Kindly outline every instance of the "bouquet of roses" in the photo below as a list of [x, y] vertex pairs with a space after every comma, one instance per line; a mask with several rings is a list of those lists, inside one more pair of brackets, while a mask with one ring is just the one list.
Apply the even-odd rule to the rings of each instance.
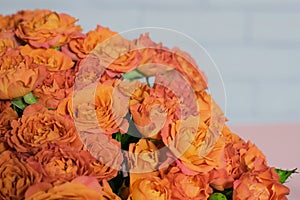
[[[204, 73], [199, 70], [195, 61], [185, 52], [177, 48], [170, 49], [151, 40], [147, 33], [134, 40], [126, 39], [116, 32], [98, 25], [95, 30], [84, 33], [74, 17], [46, 10], [24, 10], [8, 16], [0, 16], [0, 178], [0, 199], [130, 199], [134, 200], [147, 199], [229, 199], [240, 200], [251, 199], [276, 200], [287, 199], [289, 189], [282, 184], [296, 170], [286, 171], [268, 166], [264, 155], [252, 142], [246, 142], [231, 131], [225, 124], [226, 120], [222, 111], [207, 91], [208, 85]], [[154, 82], [148, 81], [152, 78]]]

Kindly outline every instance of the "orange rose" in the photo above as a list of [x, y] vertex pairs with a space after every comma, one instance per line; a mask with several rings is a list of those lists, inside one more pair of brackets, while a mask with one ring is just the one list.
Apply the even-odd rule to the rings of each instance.
[[21, 157], [14, 153], [10, 151], [3, 151], [0, 156], [1, 157], [0, 162], [0, 199], [9, 199], [18, 200], [23, 198], [25, 192], [29, 186], [35, 183], [38, 183], [41, 179], [40, 175], [29, 166], [26, 163]]
[[104, 41], [98, 45], [96, 47], [89, 55], [88, 59], [92, 58], [96, 58], [96, 60], [100, 63], [100, 67], [107, 72], [101, 76], [105, 75], [113, 79], [117, 77], [121, 77], [123, 72], [128, 72], [136, 68], [139, 63], [139, 52], [135, 50], [135, 46], [133, 42], [124, 38], [121, 35], [117, 34], [109, 39]]
[[[75, 94], [73, 98], [73, 113], [76, 113], [76, 116], [73, 116], [76, 120], [77, 129], [80, 130], [93, 129], [99, 126], [102, 132], [106, 134], [111, 134], [115, 133], [119, 131], [123, 133], [127, 132], [129, 126], [128, 122], [125, 118], [128, 111], [127, 105], [122, 104], [122, 99], [127, 99], [122, 93], [118, 91], [117, 86], [119, 83], [119, 81], [108, 81], [98, 85], [95, 92], [94, 87], [87, 87], [78, 91]], [[95, 96], [95, 99], [91, 99], [92, 96]]]
[[248, 170], [258, 171], [262, 171], [266, 170], [267, 164], [266, 159], [263, 153], [254, 145], [249, 141], [248, 142], [245, 149], [241, 149], [240, 151], [241, 159], [242, 163], [246, 166]]
[[165, 145], [169, 147], [173, 154], [178, 158], [177, 163], [183, 172], [190, 175], [199, 173], [203, 172], [207, 172], [215, 168], [220, 168], [225, 166], [224, 151], [225, 144], [223, 139], [216, 136], [209, 127], [208, 125], [200, 121], [198, 116], [191, 116], [184, 120], [180, 120], [173, 122], [168, 126], [162, 130], [162, 138]]
[[8, 144], [19, 152], [26, 152], [37, 153], [41, 148], [49, 143], [55, 143], [73, 146], [77, 148], [81, 148], [82, 144], [77, 134], [76, 130], [72, 121], [68, 117], [64, 117], [56, 113], [52, 110], [48, 110], [44, 107], [39, 104], [33, 104], [26, 107], [21, 118], [17, 120], [11, 121], [12, 130], [7, 133], [8, 140]]
[[209, 173], [209, 182], [210, 186], [217, 190], [222, 191], [225, 189], [232, 188], [234, 180], [233, 175], [230, 174], [225, 167], [224, 168], [216, 169], [211, 170]]
[[271, 200], [282, 199], [288, 199], [284, 196], [289, 194], [289, 188], [280, 183], [280, 178], [278, 174], [275, 171], [273, 167], [269, 167], [268, 169], [263, 172], [258, 174], [259, 179], [261, 179], [261, 180], [267, 187], [270, 192]]
[[80, 137], [85, 147], [93, 157], [90, 162], [91, 166], [94, 170], [94, 172], [92, 175], [100, 179], [104, 176], [108, 179], [115, 175], [116, 171], [120, 170], [123, 160], [123, 155], [121, 149], [121, 143], [113, 139], [111, 135], [107, 135], [102, 133], [95, 129], [96, 130], [82, 131], [80, 133]]
[[10, 102], [6, 101], [0, 101], [0, 137], [4, 136], [4, 135], [7, 131], [11, 129], [10, 123], [13, 119], [14, 120], [18, 119], [18, 115], [17, 112], [10, 107]]
[[80, 26], [75, 26], [76, 19], [66, 14], [59, 14], [55, 12], [50, 12], [44, 11], [46, 12], [39, 12], [35, 14], [31, 20], [26, 20], [20, 23], [17, 28], [16, 32], [16, 36], [28, 43], [32, 46], [37, 47], [41, 47], [45, 48], [62, 46], [63, 45], [70, 41], [71, 38], [76, 36], [77, 33], [81, 31]]
[[145, 84], [134, 92], [129, 103], [130, 107], [130, 112], [135, 123], [136, 127], [142, 135], [146, 137], [156, 139], [160, 139], [160, 135], [158, 134], [161, 129], [165, 124], [166, 119], [167, 115], [164, 108], [164, 98], [156, 98], [155, 96], [151, 96], [150, 92], [151, 88]]
[[1, 57], [4, 53], [5, 55], [6, 50], [10, 48], [14, 48], [17, 47], [18, 44], [15, 37], [14, 33], [11, 31], [6, 31], [4, 32], [0, 32], [0, 55]]
[[[42, 181], [50, 183], [57, 185], [65, 182], [70, 181], [79, 176], [83, 176], [84, 175], [88, 176], [95, 175], [102, 178], [106, 178], [105, 175], [110, 175], [109, 173], [105, 174], [105, 169], [108, 169], [108, 167], [103, 166], [103, 172], [101, 175], [100, 166], [95, 166], [95, 160], [90, 154], [90, 153], [84, 150], [80, 150], [63, 146], [54, 146], [49, 149], [43, 149], [34, 156], [29, 158], [27, 161], [29, 165], [37, 171], [43, 176]], [[114, 175], [118, 174], [114, 170]], [[98, 169], [97, 173], [94, 169]], [[96, 168], [92, 168], [93, 165]], [[114, 178], [111, 175], [110, 178]]]
[[43, 49], [41, 48], [35, 49], [27, 45], [20, 47], [21, 54], [24, 56], [28, 56], [32, 57], [35, 64], [42, 65], [46, 66], [49, 71], [55, 71], [66, 70], [71, 68], [74, 66], [74, 62], [67, 56], [59, 51], [50, 48], [48, 49]]
[[279, 200], [277, 199], [283, 200], [287, 199], [285, 195], [289, 194], [289, 189], [283, 185], [279, 183], [279, 178], [278, 174], [276, 174], [273, 168], [270, 168], [263, 173], [257, 174], [249, 172], [242, 175], [240, 179], [234, 182], [233, 199], [237, 200], [252, 199], [262, 199]]
[[76, 78], [76, 74], [77, 68], [73, 68], [66, 70], [62, 71], [50, 72], [44, 81], [38, 87], [33, 90], [33, 93], [37, 98], [39, 102], [40, 103], [44, 105], [48, 108], [56, 109], [60, 103], [62, 101], [72, 92], [75, 78]]
[[135, 181], [130, 189], [130, 194], [128, 198], [128, 200], [139, 200], [143, 199], [154, 200], [170, 200], [171, 198], [171, 191], [169, 187], [170, 182], [166, 179], [161, 179], [158, 177], [147, 177], [143, 179], [139, 179]]
[[238, 136], [231, 132], [228, 128], [229, 127], [224, 126], [221, 137], [225, 140], [225, 146], [224, 153], [226, 162], [226, 166], [223, 168], [219, 169], [215, 169], [209, 172], [210, 176], [210, 183], [212, 187], [221, 191], [227, 188], [228, 188], [232, 187], [233, 183], [234, 180], [239, 178], [242, 174], [248, 171], [247, 168], [243, 162], [241, 161], [240, 150], [246, 148], [246, 144], [244, 140], [243, 140]]
[[35, 65], [30, 57], [26, 56], [22, 56], [19, 51], [20, 50], [15, 49], [11, 49], [6, 51], [6, 52], [0, 59], [0, 99], [10, 99], [20, 97], [30, 92], [45, 78], [47, 74], [46, 72], [46, 68], [42, 66]]
[[4, 31], [9, 29], [13, 27], [11, 27], [9, 26], [9, 22], [11, 17], [9, 16], [4, 16], [0, 14], [0, 31]]
[[183, 173], [181, 171], [178, 167], [171, 167], [166, 174], [167, 179], [170, 181], [170, 186], [172, 199], [176, 199], [195, 200], [199, 200], [208, 199], [209, 195], [212, 193], [212, 189], [210, 188], [208, 180], [208, 176], [204, 174], [199, 174], [194, 176], [190, 176]]
[[57, 107], [57, 108], [56, 112], [62, 115], [68, 115], [72, 117], [73, 115], [73, 108], [72, 104], [73, 92], [70, 92], [68, 95], [68, 96], [61, 100]]
[[130, 185], [131, 185], [138, 179], [147, 177], [156, 176], [158, 175], [157, 169], [158, 169], [159, 160], [159, 156], [157, 147], [150, 141], [142, 138], [137, 142], [139, 143], [131, 143], [129, 146], [129, 156], [128, 154], [129, 159], [128, 163], [130, 171]]
[[112, 31], [108, 28], [105, 28], [99, 25], [98, 25], [95, 30], [90, 31], [84, 36], [72, 39], [67, 45], [62, 47], [62, 51], [71, 57], [75, 60], [86, 58], [93, 49], [100, 43], [108, 39], [118, 33]]
[[16, 13], [6, 17], [8, 18], [7, 23], [6, 30], [13, 30], [17, 28], [20, 23], [24, 21], [28, 21], [33, 20], [31, 19], [37, 15], [46, 14], [48, 14], [52, 12], [49, 10], [44, 10], [36, 9], [34, 10], [23, 10], [19, 11]]
[[141, 60], [137, 69], [139, 71], [144, 74], [148, 76], [152, 76], [156, 74], [160, 70], [161, 66], [157, 66], [157, 69], [154, 70], [144, 64], [152, 63], [159, 64], [171, 69], [175, 69], [182, 75], [186, 78], [195, 91], [201, 91], [208, 88], [206, 78], [203, 72], [199, 70], [196, 63], [187, 53], [182, 51], [177, 48], [171, 49], [171, 50], [166, 47], [162, 46], [162, 43], [156, 44], [150, 39], [149, 34], [139, 36], [141, 37], [133, 42], [140, 48]]
[[90, 177], [79, 177], [71, 181], [60, 185], [54, 186], [48, 183], [43, 182], [32, 186], [26, 191], [25, 198], [27, 200], [51, 200], [72, 199], [89, 200], [93, 199], [98, 200], [122, 200], [118, 196], [113, 193], [110, 187], [106, 181], [103, 182], [101, 187], [98, 182], [94, 178]]

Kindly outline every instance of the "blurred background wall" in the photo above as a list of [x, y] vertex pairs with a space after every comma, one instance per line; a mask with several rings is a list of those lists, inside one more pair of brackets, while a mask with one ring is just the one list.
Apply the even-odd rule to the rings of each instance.
[[24, 1], [8, 0], [0, 0], [0, 14], [11, 14], [22, 9], [46, 8], [61, 12], [65, 12], [79, 19], [79, 24], [87, 31], [95, 28], [97, 23], [117, 31], [122, 31], [139, 27], [156, 26], [174, 29], [189, 35], [204, 46], [216, 63], [223, 77], [227, 96], [227, 115], [231, 123], [282, 123], [289, 122], [300, 123], [300, 0], [181, 0], [148, 1], [134, 0], [124, 1], [80, 0], [65, 1], [57, 0], [28, 0]]

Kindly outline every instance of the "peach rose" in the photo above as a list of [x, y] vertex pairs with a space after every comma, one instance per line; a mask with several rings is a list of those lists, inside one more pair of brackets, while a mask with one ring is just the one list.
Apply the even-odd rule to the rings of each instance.
[[148, 177], [153, 177], [158, 175], [157, 169], [160, 161], [159, 160], [159, 155], [157, 147], [150, 141], [146, 139], [142, 138], [136, 143], [131, 143], [129, 146], [128, 158], [128, 162], [130, 174], [130, 185], [131, 185], [138, 179]]
[[9, 199], [18, 200], [23, 198], [25, 192], [30, 185], [37, 183], [41, 180], [41, 176], [34, 170], [28, 165], [26, 163], [23, 158], [16, 154], [10, 151], [3, 151], [0, 156], [1, 157], [0, 162], [0, 199]]
[[74, 62], [67, 56], [59, 51], [50, 48], [48, 49], [36, 48], [38, 49], [33, 48], [28, 45], [24, 45], [26, 46], [20, 46], [20, 50], [22, 55], [24, 56], [28, 56], [32, 57], [35, 64], [42, 65], [46, 66], [49, 71], [55, 71], [66, 70], [71, 68], [74, 66]]
[[158, 177], [147, 177], [145, 178], [136, 180], [130, 189], [130, 194], [128, 198], [128, 200], [139, 200], [143, 199], [154, 200], [170, 200], [171, 198], [171, 191], [169, 186], [170, 184], [168, 180], [166, 179], [162, 179]]
[[[82, 175], [88, 176], [96, 174], [91, 166], [94, 160], [88, 152], [84, 150], [80, 150], [60, 145], [62, 146], [53, 146], [48, 149], [44, 148], [34, 156], [31, 157], [27, 160], [28, 164], [42, 175], [42, 181], [50, 183], [57, 185], [65, 182], [70, 181], [79, 176], [84, 176]], [[102, 174], [103, 178], [106, 178], [104, 173]], [[100, 174], [98, 171], [98, 177]]]
[[181, 200], [179, 199], [192, 200], [199, 200], [208, 199], [209, 196], [212, 192], [212, 188], [210, 188], [208, 180], [209, 180], [209, 178], [207, 174], [199, 174], [194, 176], [190, 176], [183, 173], [182, 172], [178, 167], [171, 167], [166, 174], [167, 179], [170, 181], [170, 188], [172, 192], [171, 194], [171, 198]]
[[262, 199], [279, 200], [277, 199], [284, 200], [288, 198], [285, 196], [289, 193], [289, 189], [285, 186], [281, 184], [280, 185], [278, 173], [277, 175], [272, 167], [270, 168], [264, 172], [260, 173], [260, 174], [249, 172], [242, 175], [238, 181], [237, 179], [234, 183], [233, 198], [235, 200], [254, 199]]
[[88, 32], [85, 36], [74, 38], [66, 45], [62, 47], [62, 52], [68, 55], [74, 59], [75, 60], [86, 58], [93, 49], [100, 43], [108, 39], [118, 33], [112, 31], [108, 28], [105, 28], [99, 25], [97, 25], [96, 29]]
[[41, 148], [49, 143], [54, 143], [67, 145], [76, 147], [77, 148], [81, 148], [82, 144], [77, 134], [76, 130], [72, 121], [67, 117], [62, 116], [56, 113], [52, 110], [48, 110], [40, 104], [33, 104], [26, 107], [21, 118], [17, 120], [11, 121], [12, 130], [7, 133], [8, 143], [11, 147], [16, 149], [19, 152], [26, 152], [37, 153]]
[[76, 19], [68, 15], [63, 13], [59, 14], [55, 12], [50, 12], [47, 11], [43, 12], [39, 12], [35, 14], [31, 20], [26, 20], [20, 23], [17, 28], [16, 32], [16, 36], [28, 43], [34, 47], [41, 47], [45, 48], [54, 47], [58, 47], [63, 45], [70, 41], [71, 38], [76, 36], [81, 30], [80, 26], [75, 26]]
[[30, 92], [46, 77], [47, 73], [45, 67], [34, 64], [31, 58], [27, 56], [21, 56], [19, 49], [8, 49], [5, 53], [0, 59], [0, 99], [10, 99], [20, 97]]
[[101, 187], [95, 178], [91, 177], [79, 177], [69, 182], [67, 182], [60, 185], [52, 186], [51, 184], [43, 182], [32, 186], [26, 191], [25, 198], [27, 200], [51, 200], [72, 199], [89, 200], [93, 199], [98, 200], [121, 200], [117, 195], [113, 193], [109, 185], [105, 180], [104, 180]]
[[162, 129], [162, 138], [165, 145], [169, 147], [172, 153], [178, 158], [177, 163], [183, 172], [189, 175], [208, 172], [213, 169], [217, 168], [221, 168], [225, 166], [224, 150], [225, 144], [224, 140], [222, 138], [218, 138], [211, 130], [208, 125], [203, 122], [199, 121], [199, 116], [191, 116], [184, 120], [179, 120], [175, 122], [170, 123], [170, 125]]

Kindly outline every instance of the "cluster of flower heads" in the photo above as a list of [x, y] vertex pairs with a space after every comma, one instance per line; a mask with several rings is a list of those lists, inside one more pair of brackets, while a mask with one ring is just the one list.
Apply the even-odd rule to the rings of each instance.
[[[98, 25], [95, 30], [83, 33], [81, 27], [76, 24], [76, 19], [66, 14], [61, 14], [47, 10], [22, 11], [8, 16], [0, 16], [0, 199], [129, 199], [133, 200], [148, 199], [209, 199], [214, 194], [230, 190], [229, 198], [237, 200], [252, 199], [285, 199], [290, 190], [280, 183], [280, 178], [273, 168], [267, 165], [265, 156], [252, 142], [246, 142], [232, 132], [224, 125], [225, 121], [222, 111], [207, 92], [208, 87], [206, 78], [189, 55], [177, 48], [170, 49], [152, 41], [147, 33], [134, 40], [128, 40], [107, 28]], [[140, 77], [155, 77], [154, 84], [141, 82]], [[116, 179], [123, 165], [129, 173], [123, 173], [124, 178]], [[119, 188], [114, 188], [113, 182], [107, 183], [113, 179], [120, 181]]]

